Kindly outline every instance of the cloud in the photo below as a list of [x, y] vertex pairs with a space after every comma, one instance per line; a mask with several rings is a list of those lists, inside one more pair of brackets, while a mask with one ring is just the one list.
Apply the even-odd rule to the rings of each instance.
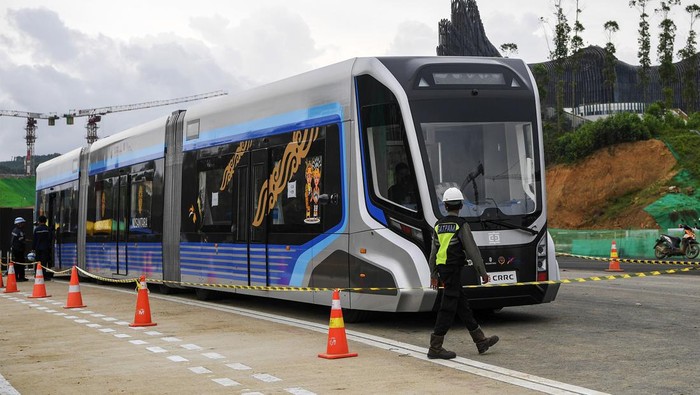
[[234, 25], [221, 16], [192, 18], [190, 27], [198, 31], [205, 40], [219, 50], [219, 60], [237, 72], [259, 83], [267, 83], [313, 69], [314, 60], [323, 54], [312, 37], [308, 24], [300, 15], [283, 7], [257, 9]]
[[396, 55], [400, 56], [417, 55], [436, 55], [437, 37], [437, 30], [430, 27], [422, 22], [412, 21], [406, 21], [399, 24], [396, 35], [386, 51], [386, 55]]
[[518, 53], [511, 57], [524, 58], [528, 63], [548, 61], [548, 55], [546, 41], [545, 37], [541, 34], [542, 28], [539, 21], [540, 17], [532, 13], [524, 13], [517, 16], [507, 13], [498, 11], [490, 14], [484, 21], [487, 36], [494, 46], [500, 51], [500, 46], [505, 43], [515, 43], [518, 47]]
[[[222, 89], [232, 93], [252, 85], [249, 81], [236, 77], [237, 68], [224, 69], [207, 43], [201, 40], [183, 38], [173, 34], [162, 34], [124, 41], [116, 40], [102, 35], [90, 36], [71, 29], [65, 25], [54, 11], [41, 8], [8, 11], [7, 18], [11, 31], [3, 32], [0, 40], [0, 109], [62, 114], [68, 110], [130, 104], [192, 95]], [[84, 144], [84, 119], [77, 119], [74, 126], [66, 126], [63, 119], [55, 127], [48, 127], [46, 121], [39, 121], [35, 149], [37, 154], [65, 152]], [[188, 103], [170, 107], [110, 114], [103, 118], [99, 135], [105, 136], [168, 113], [174, 109], [192, 105]], [[0, 117], [0, 143], [3, 147], [2, 153], [8, 156], [23, 153], [25, 149], [24, 134], [25, 119]], [[26, 52], [26, 56], [19, 58], [11, 55], [21, 45]]]

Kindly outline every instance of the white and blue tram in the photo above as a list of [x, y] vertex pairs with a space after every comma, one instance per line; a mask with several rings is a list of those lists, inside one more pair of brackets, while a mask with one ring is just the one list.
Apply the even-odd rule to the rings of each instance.
[[[55, 233], [54, 268], [78, 267], [107, 278], [131, 278], [144, 274], [153, 279], [195, 284], [337, 288], [363, 288], [342, 294], [344, 307], [357, 311], [427, 311], [434, 308], [438, 293], [431, 289], [428, 262], [432, 225], [445, 213], [440, 200], [444, 190], [455, 185], [466, 195], [462, 215], [467, 217], [493, 282], [530, 282], [560, 279], [552, 241], [548, 234], [541, 121], [536, 85], [527, 65], [521, 60], [459, 57], [390, 57], [353, 59], [231, 96], [215, 99], [113, 135], [38, 166], [36, 215], [46, 215]], [[538, 284], [509, 287], [470, 287], [473, 307], [494, 308], [554, 301], [559, 284]], [[233, 287], [221, 290], [327, 305], [329, 292], [289, 292]]]

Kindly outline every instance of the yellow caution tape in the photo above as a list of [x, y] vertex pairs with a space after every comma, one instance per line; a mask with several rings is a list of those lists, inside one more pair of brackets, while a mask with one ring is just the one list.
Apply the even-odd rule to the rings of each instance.
[[[494, 284], [489, 283], [481, 285], [466, 285], [462, 288], [479, 288], [550, 285], [561, 284], [571, 284], [600, 281], [607, 281], [619, 279], [639, 278], [669, 274], [675, 274], [689, 272], [695, 270], [700, 270], [700, 262], [633, 259], [617, 259], [621, 262], [654, 264], [689, 265], [695, 266], [678, 269], [658, 270], [654, 271], [605, 275], [580, 278], [540, 281]], [[268, 286], [198, 283], [156, 279], [146, 278], [147, 282], [178, 286], [207, 288], [234, 289], [260, 291], [299, 292], [324, 292], [338, 290], [349, 292], [395, 291], [406, 290], [427, 290], [431, 287], [402, 288], [392, 287], [371, 287], [367, 288], [357, 287], [338, 288], [318, 287]], [[78, 267], [78, 271], [87, 277], [106, 283], [136, 283], [136, 290], [140, 290], [140, 282], [138, 277], [125, 279], [116, 279], [99, 276]], [[610, 258], [591, 257], [558, 252], [558, 256], [566, 256], [584, 259], [606, 261]], [[48, 269], [55, 274], [70, 274], [70, 269], [63, 271], [55, 271]]]
[[696, 261], [665, 260], [637, 259], [614, 258], [598, 257], [579, 255], [567, 253], [557, 253], [557, 256], [562, 256], [571, 257], [590, 260], [603, 261], [608, 262], [606, 261], [615, 260], [622, 263], [654, 264], [671, 265], [681, 265], [700, 266], [700, 262]]

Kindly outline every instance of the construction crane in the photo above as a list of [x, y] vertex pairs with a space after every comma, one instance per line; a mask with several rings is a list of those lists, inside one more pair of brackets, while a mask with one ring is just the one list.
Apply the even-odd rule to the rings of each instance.
[[34, 147], [36, 139], [37, 119], [47, 119], [50, 126], [54, 126], [56, 120], [60, 118], [56, 113], [42, 113], [8, 110], [0, 110], [0, 116], [6, 116], [26, 118], [27, 122], [25, 128], [26, 134], [25, 138], [27, 146], [27, 152], [24, 163], [25, 175], [32, 175], [34, 167], [33, 165], [34, 157]]
[[98, 124], [101, 120], [102, 116], [111, 113], [128, 111], [163, 106], [190, 101], [194, 101], [219, 96], [226, 95], [226, 92], [220, 90], [217, 91], [189, 96], [171, 99], [154, 101], [132, 104], [103, 107], [87, 109], [71, 110], [64, 115], [67, 125], [73, 125], [75, 117], [87, 117], [86, 128], [87, 132], [86, 139], [89, 145], [93, 143], [99, 138], [97, 136]]

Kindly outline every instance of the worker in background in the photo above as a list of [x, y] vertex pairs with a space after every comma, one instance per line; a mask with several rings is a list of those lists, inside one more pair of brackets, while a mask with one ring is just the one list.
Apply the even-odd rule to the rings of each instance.
[[462, 268], [470, 261], [481, 278], [482, 283], [486, 284], [489, 280], [483, 261], [466, 219], [458, 216], [463, 204], [464, 198], [460, 190], [456, 188], [449, 188], [444, 192], [443, 199], [447, 215], [435, 223], [431, 252], [429, 260], [431, 271], [431, 287], [436, 290], [441, 283], [444, 288], [427, 356], [431, 359], [451, 359], [456, 357], [456, 353], [443, 348], [444, 337], [450, 328], [456, 315], [464, 322], [480, 354], [484, 353], [500, 339], [496, 336], [486, 337], [473, 315], [461, 279]]
[[[43, 268], [50, 268], [50, 257], [51, 237], [49, 229], [47, 225], [47, 219], [44, 215], [38, 217], [38, 225], [34, 228], [33, 237], [33, 246], [32, 248], [35, 253], [35, 258], [37, 262], [40, 262]], [[46, 270], [43, 273], [45, 280], [50, 280], [52, 277], [52, 273]]]
[[11, 247], [12, 261], [16, 263], [14, 267], [16, 277], [16, 281], [27, 281], [25, 274], [25, 266], [21, 263], [24, 263], [25, 247], [25, 235], [23, 229], [26, 222], [23, 217], [17, 217], [14, 221], [14, 227], [12, 231]]

